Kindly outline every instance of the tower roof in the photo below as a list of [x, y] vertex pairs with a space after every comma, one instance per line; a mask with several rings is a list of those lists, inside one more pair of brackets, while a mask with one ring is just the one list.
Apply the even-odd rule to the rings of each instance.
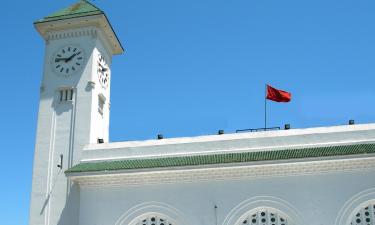
[[64, 9], [59, 10], [55, 12], [48, 16], [44, 17], [44, 18], [37, 21], [36, 22], [36, 23], [53, 21], [67, 19], [81, 17], [87, 16], [104, 14], [104, 12], [94, 5], [85, 0], [81, 0], [81, 1], [70, 6]]
[[124, 51], [122, 46], [108, 19], [103, 11], [91, 3], [86, 0], [80, 0], [80, 1], [66, 8], [57, 11], [41, 19], [34, 22], [34, 24], [39, 33], [47, 40], [47, 33], [51, 31], [58, 31], [67, 29], [72, 28], [76, 28], [88, 26], [95, 26], [100, 28], [104, 31], [103, 33], [112, 49], [112, 54], [120, 54]]

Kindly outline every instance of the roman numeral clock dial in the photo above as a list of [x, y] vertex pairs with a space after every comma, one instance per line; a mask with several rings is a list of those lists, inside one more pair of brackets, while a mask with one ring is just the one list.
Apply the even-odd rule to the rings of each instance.
[[65, 76], [69, 76], [73, 74], [77, 71], [80, 70], [84, 63], [84, 55], [83, 50], [77, 47], [71, 46], [66, 46], [58, 50], [53, 59], [53, 64], [54, 70], [57, 74]]

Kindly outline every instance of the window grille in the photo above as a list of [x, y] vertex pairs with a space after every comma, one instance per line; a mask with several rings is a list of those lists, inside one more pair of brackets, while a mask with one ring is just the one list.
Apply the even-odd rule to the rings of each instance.
[[351, 225], [375, 225], [375, 203], [373, 202], [363, 207], [353, 215], [353, 217], [351, 221]]
[[98, 110], [99, 114], [103, 115], [104, 113], [105, 97], [101, 95], [99, 95], [98, 98]]
[[248, 214], [245, 218], [240, 221], [237, 225], [291, 225], [286, 216], [282, 215], [276, 211], [275, 211], [271, 209], [260, 209], [256, 211]]
[[137, 221], [134, 225], [176, 225], [174, 224], [166, 219], [167, 218], [162, 218], [158, 216], [154, 215], [150, 215], [145, 218], [144, 217]]
[[74, 94], [74, 90], [71, 88], [63, 88], [65, 89], [60, 89], [59, 92], [59, 101], [61, 102], [65, 102], [72, 101], [73, 99]]

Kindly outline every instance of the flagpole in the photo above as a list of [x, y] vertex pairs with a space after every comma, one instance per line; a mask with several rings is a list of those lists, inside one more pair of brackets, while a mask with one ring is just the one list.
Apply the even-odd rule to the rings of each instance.
[[265, 86], [265, 99], [264, 97], [265, 101], [264, 106], [265, 107], [264, 110], [264, 129], [266, 132], [267, 128], [267, 83]]

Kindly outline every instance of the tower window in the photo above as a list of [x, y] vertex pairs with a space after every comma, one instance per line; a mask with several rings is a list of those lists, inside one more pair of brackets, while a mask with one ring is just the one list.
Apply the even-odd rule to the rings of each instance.
[[98, 110], [99, 114], [103, 115], [104, 113], [104, 107], [106, 99], [104, 96], [105, 95], [100, 94], [98, 97]]
[[73, 100], [74, 90], [71, 88], [64, 88], [59, 90], [59, 101], [62, 102], [66, 102], [71, 101]]

